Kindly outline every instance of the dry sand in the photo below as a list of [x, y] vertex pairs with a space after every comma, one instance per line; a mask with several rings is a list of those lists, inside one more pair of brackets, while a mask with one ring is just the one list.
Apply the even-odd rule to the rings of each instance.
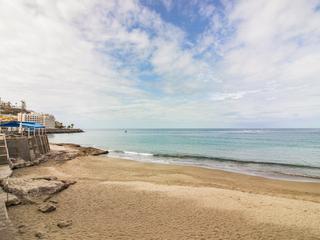
[[[15, 176], [28, 176], [53, 175], [69, 179], [77, 180], [77, 183], [54, 197], [59, 203], [56, 211], [46, 214], [39, 212], [36, 205], [25, 205], [9, 208], [9, 215], [14, 224], [26, 224], [26, 232], [20, 236], [24, 239], [35, 239], [35, 233], [39, 231], [43, 232], [46, 239], [187, 239], [320, 239], [320, 183], [288, 182], [200, 168], [169, 165], [152, 164], [108, 158], [101, 157], [82, 157], [63, 163], [57, 163], [50, 161], [41, 165], [14, 171]], [[55, 225], [61, 220], [72, 220], [72, 226], [61, 229]]]

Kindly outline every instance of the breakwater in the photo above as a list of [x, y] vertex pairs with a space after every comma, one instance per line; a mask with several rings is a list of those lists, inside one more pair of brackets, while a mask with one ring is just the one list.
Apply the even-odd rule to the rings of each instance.
[[53, 128], [51, 129], [46, 129], [46, 133], [48, 134], [52, 134], [67, 133], [78, 133], [85, 132], [81, 129], [77, 128], [63, 128], [61, 129], [57, 128]]

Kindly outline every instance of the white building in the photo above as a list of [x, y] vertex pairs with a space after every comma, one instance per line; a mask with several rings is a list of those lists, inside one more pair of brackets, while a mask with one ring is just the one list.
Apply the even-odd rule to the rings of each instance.
[[54, 116], [49, 114], [45, 114], [33, 112], [29, 113], [18, 113], [18, 121], [31, 122], [36, 122], [46, 127], [47, 128], [55, 128], [55, 118]]

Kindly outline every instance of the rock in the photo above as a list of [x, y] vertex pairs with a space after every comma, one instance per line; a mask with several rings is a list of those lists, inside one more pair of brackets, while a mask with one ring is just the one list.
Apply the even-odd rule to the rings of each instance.
[[23, 159], [19, 157], [17, 158], [10, 158], [10, 162], [12, 163], [12, 169], [26, 167], [26, 161]]
[[54, 176], [38, 176], [40, 177], [31, 178], [34, 180], [39, 180], [43, 179], [48, 181], [57, 180], [58, 180], [58, 178]]
[[35, 237], [37, 237], [38, 239], [42, 239], [46, 236], [45, 235], [43, 232], [39, 231], [35, 233]]
[[107, 150], [103, 150], [91, 147], [82, 147], [78, 150], [80, 151], [79, 154], [82, 155], [91, 155], [96, 156], [104, 154], [107, 154], [108, 152]]
[[52, 199], [48, 201], [51, 203], [56, 204], [59, 202], [56, 200]]
[[46, 203], [42, 205], [37, 209], [40, 211], [44, 213], [48, 213], [56, 210], [56, 206], [52, 203]]
[[[20, 199], [16, 196], [7, 192], [4, 192], [0, 186], [0, 202], [4, 201], [3, 202], [5, 203], [6, 207], [8, 207], [20, 204], [21, 203]], [[2, 181], [4, 182], [8, 181], [6, 180], [6, 179]]]
[[52, 151], [47, 154], [47, 158], [54, 161], [65, 161], [73, 159], [79, 156], [79, 151], [77, 150], [72, 152], [60, 151]]
[[110, 153], [106, 150], [103, 150], [98, 149], [94, 150], [91, 154], [91, 155], [95, 156], [107, 154]]
[[57, 226], [60, 228], [64, 228], [72, 225], [72, 220], [68, 220], [64, 221], [61, 221], [57, 223]]
[[21, 201], [19, 198], [12, 194], [8, 194], [8, 199], [5, 199], [5, 203], [7, 207], [18, 205], [22, 202]]
[[50, 180], [40, 179], [18, 178], [9, 178], [8, 181], [2, 181], [0, 184], [3, 188], [6, 191], [14, 194], [20, 198], [27, 198], [45, 196], [51, 195], [55, 193], [59, 192], [65, 189], [76, 182], [72, 181]]
[[81, 147], [82, 146], [78, 144], [68, 143], [57, 143], [53, 145], [61, 146], [65, 146], [77, 148]]
[[74, 184], [78, 182], [74, 180], [61, 180], [65, 185], [66, 187], [70, 187], [69, 186]]
[[18, 157], [19, 158], [10, 158], [12, 165], [11, 163], [11, 168], [14, 169], [22, 168], [37, 165], [41, 163], [49, 160], [48, 154], [44, 154], [39, 157], [38, 158], [31, 161], [27, 161], [23, 159]]

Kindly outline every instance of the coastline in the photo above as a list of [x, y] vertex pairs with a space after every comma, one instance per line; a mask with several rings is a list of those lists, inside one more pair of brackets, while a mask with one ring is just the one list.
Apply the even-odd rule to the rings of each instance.
[[[251, 166], [252, 167], [243, 168], [243, 166], [234, 167], [232, 168], [224, 166], [217, 166], [210, 164], [205, 164], [201, 162], [197, 163], [197, 161], [187, 162], [172, 161], [165, 159], [158, 160], [147, 158], [137, 158], [134, 156], [140, 155], [149, 157], [150, 156], [167, 156], [167, 154], [138, 153], [134, 152], [129, 152], [131, 155], [124, 156], [114, 155], [114, 152], [118, 152], [129, 153], [124, 151], [114, 151], [110, 150], [108, 156], [112, 156], [111, 158], [123, 159], [124, 160], [135, 161], [147, 163], [165, 164], [183, 166], [187, 166], [214, 170], [218, 170], [231, 173], [236, 173], [244, 175], [253, 176], [271, 179], [278, 180], [290, 181], [301, 182], [313, 182], [320, 183], [320, 177], [316, 176], [298, 174], [291, 174], [282, 172], [278, 172], [269, 170], [261, 171], [261, 169], [255, 169]], [[318, 169], [318, 168], [301, 165], [291, 165], [287, 164], [252, 161], [247, 161], [231, 159], [211, 157], [196, 157], [200, 155], [193, 155], [198, 159], [210, 159], [215, 161], [236, 163], [244, 165], [248, 163], [256, 165], [255, 168], [259, 165], [269, 165], [273, 166], [294, 168], [307, 169]], [[186, 158], [184, 155], [179, 155], [181, 156], [177, 158]], [[192, 158], [192, 156], [189, 157]]]
[[[52, 198], [58, 203], [57, 210], [48, 214], [44, 214], [36, 210], [38, 205], [22, 205], [9, 208], [9, 216], [15, 225], [27, 224], [27, 228], [23, 234], [23, 239], [34, 239], [34, 233], [40, 230], [50, 239], [210, 239], [214, 238], [227, 239], [315, 239], [320, 236], [318, 225], [320, 218], [320, 184], [316, 183], [276, 180], [198, 167], [149, 163], [98, 156], [82, 156], [71, 160], [58, 163], [52, 160], [36, 166], [15, 170], [13, 176], [31, 178], [50, 175], [78, 182]], [[73, 223], [71, 227], [61, 230], [54, 224], [61, 219], [70, 219]], [[54, 146], [53, 149], [73, 151], [64, 146]]]
[[93, 130], [87, 129], [85, 133], [79, 134], [52, 135], [50, 140], [54, 142], [72, 142], [94, 147], [107, 148], [110, 150], [109, 156], [119, 158], [150, 162], [169, 164], [177, 164], [209, 168], [279, 179], [298, 181], [320, 181], [320, 167], [319, 162], [320, 150], [316, 146], [320, 144], [320, 130], [309, 129], [305, 130], [243, 129], [166, 129], [130, 129], [126, 132], [120, 129], [105, 129]]

